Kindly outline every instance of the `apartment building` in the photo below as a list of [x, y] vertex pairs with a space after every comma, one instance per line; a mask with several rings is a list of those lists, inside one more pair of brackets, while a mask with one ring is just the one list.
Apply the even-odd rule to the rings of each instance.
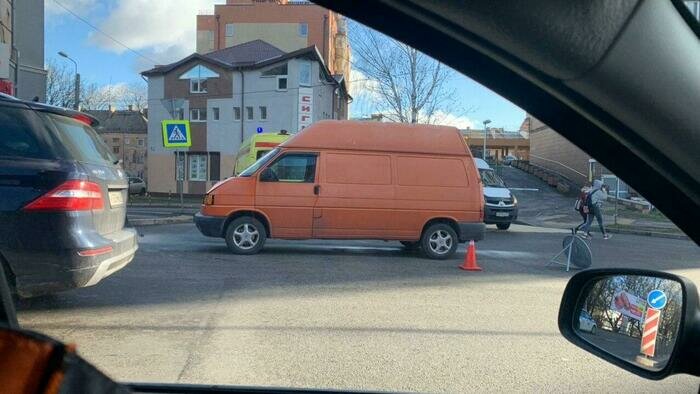
[[128, 175], [138, 177], [147, 180], [147, 118], [143, 112], [130, 108], [126, 110], [91, 110], [85, 111], [99, 120], [99, 126], [95, 129], [110, 149], [116, 158], [122, 160], [122, 166]]
[[0, 0], [0, 92], [12, 95], [22, 99], [31, 100], [36, 98], [40, 101], [45, 101], [46, 87], [46, 71], [44, 67], [44, 0]]
[[[254, 133], [286, 130], [291, 133], [297, 132], [315, 121], [323, 119], [347, 119], [345, 110], [349, 97], [343, 80], [335, 77], [331, 74], [317, 48], [312, 46], [290, 52], [286, 52], [262, 40], [256, 40], [205, 54], [195, 53], [175, 63], [156, 67], [142, 73], [148, 80], [148, 188], [151, 193], [178, 193], [179, 182], [175, 178], [183, 179], [183, 194], [201, 195], [216, 182], [232, 175], [236, 155], [242, 141]], [[189, 119], [193, 145], [182, 154], [163, 148], [162, 120]]]
[[347, 25], [344, 17], [308, 1], [274, 0], [227, 0], [225, 4], [216, 5], [212, 15], [197, 15], [197, 52], [203, 54], [258, 39], [265, 41], [286, 52], [290, 52], [315, 45], [331, 73], [348, 76], [350, 69], [350, 51], [347, 35]]

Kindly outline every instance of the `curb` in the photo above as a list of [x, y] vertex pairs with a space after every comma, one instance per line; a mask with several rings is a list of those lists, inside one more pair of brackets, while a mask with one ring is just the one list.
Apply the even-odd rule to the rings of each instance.
[[181, 215], [179, 216], [167, 217], [163, 218], [143, 219], [133, 219], [129, 220], [129, 226], [144, 226], [159, 225], [170, 224], [189, 223], [193, 222], [193, 215]]
[[[647, 236], [651, 237], [672, 239], [685, 240], [691, 240], [688, 236], [684, 234], [678, 234], [658, 232], [650, 230], [619, 229], [613, 228], [607, 228], [608, 232], [614, 234], [621, 234], [634, 235]], [[533, 224], [521, 220], [517, 220], [513, 222], [516, 224], [534, 227], [554, 228], [559, 229], [565, 229], [567, 228], [555, 227], [551, 227]], [[597, 228], [595, 231], [592, 227], [593, 232], [598, 233]]]
[[[140, 208], [180, 208], [180, 204], [152, 204], [132, 203], [127, 204], [127, 208], [131, 207]], [[197, 209], [201, 208], [201, 204], [184, 204], [182, 208], [195, 208]]]

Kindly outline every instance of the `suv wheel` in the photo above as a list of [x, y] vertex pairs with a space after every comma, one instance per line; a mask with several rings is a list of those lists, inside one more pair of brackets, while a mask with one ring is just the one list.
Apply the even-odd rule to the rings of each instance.
[[497, 223], [497, 228], [500, 230], [506, 230], [510, 227], [511, 223], [509, 222], [507, 223]]
[[142, 188], [139, 193], [140, 196], [144, 196], [146, 193], [146, 189], [144, 188]]
[[229, 223], [226, 230], [225, 239], [228, 247], [230, 251], [236, 254], [241, 254], [248, 255], [258, 253], [262, 248], [265, 242], [267, 236], [265, 228], [260, 221], [252, 217], [246, 216], [235, 219]]
[[443, 223], [436, 223], [427, 228], [422, 234], [420, 242], [421, 247], [424, 253], [428, 258], [435, 259], [446, 259], [456, 252], [458, 244], [458, 238], [456, 233], [450, 225]]

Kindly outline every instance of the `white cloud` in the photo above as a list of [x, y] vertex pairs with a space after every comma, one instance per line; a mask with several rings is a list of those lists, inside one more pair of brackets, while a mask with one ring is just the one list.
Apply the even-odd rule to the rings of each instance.
[[[122, 43], [150, 58], [159, 64], [172, 62], [195, 51], [196, 43], [196, 16], [202, 9], [211, 9], [214, 3], [222, 1], [208, 0], [170, 0], [166, 1], [142, 0], [120, 0], [113, 8], [108, 11], [108, 16], [97, 25], [100, 29]], [[89, 38], [90, 43], [108, 51], [120, 54], [128, 50], [99, 32], [92, 32]], [[151, 67], [153, 63], [140, 59], [148, 64], [140, 70]], [[73, 0], [77, 1], [89, 1], [87, 0]]]
[[[82, 16], [86, 16], [91, 9], [95, 6], [97, 0], [59, 0], [60, 4]], [[47, 19], [59, 15], [67, 13], [65, 9], [58, 5], [57, 1], [51, 0], [45, 0], [45, 12]]]
[[440, 125], [453, 126], [459, 128], [459, 129], [474, 128], [475, 122], [471, 119], [463, 115], [459, 115], [442, 111], [435, 111], [437, 112], [433, 115], [433, 119], [432, 123]]

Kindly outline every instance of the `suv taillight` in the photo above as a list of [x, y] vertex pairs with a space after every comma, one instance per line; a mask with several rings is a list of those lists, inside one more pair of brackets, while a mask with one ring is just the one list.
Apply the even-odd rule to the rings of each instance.
[[71, 211], [100, 210], [104, 208], [103, 195], [100, 186], [96, 183], [85, 181], [73, 180], [69, 180], [41, 196], [24, 207], [24, 211]]

